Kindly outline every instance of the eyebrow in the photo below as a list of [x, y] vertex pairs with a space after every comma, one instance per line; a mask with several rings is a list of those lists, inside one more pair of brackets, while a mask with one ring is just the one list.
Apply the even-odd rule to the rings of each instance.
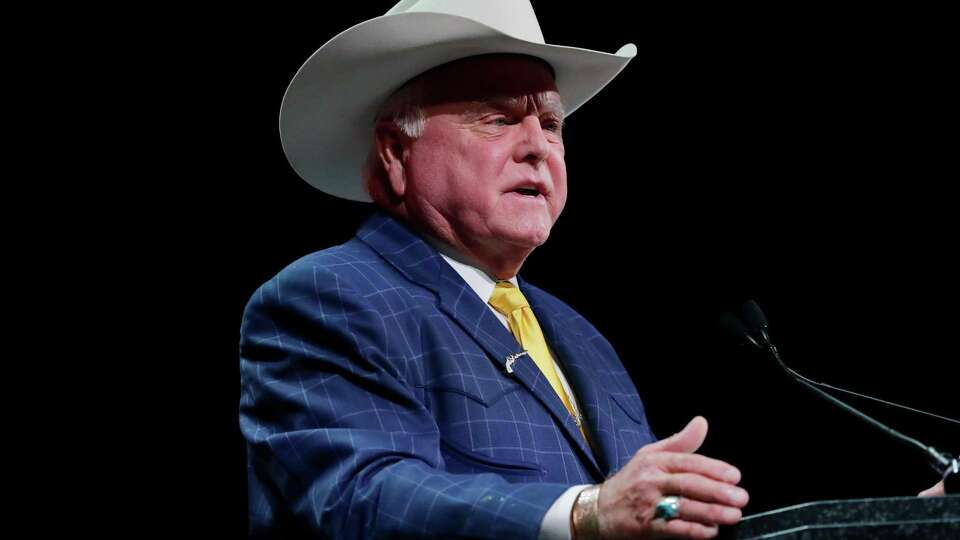
[[[474, 114], [481, 113], [485, 108], [504, 109], [527, 109], [529, 97], [525, 96], [496, 96], [489, 98], [478, 100], [470, 101], [470, 112]], [[555, 114], [563, 121], [565, 113], [562, 101], [555, 94], [544, 92], [537, 92], [534, 96], [534, 101], [540, 114], [549, 113]]]

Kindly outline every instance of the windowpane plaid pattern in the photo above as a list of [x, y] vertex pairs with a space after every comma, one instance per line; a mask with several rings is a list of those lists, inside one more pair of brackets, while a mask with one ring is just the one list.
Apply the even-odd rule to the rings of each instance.
[[254, 293], [243, 316], [240, 345], [241, 378], [240, 427], [247, 441], [251, 534], [267, 537], [299, 536], [312, 532], [328, 538], [536, 538], [543, 515], [556, 498], [570, 485], [598, 482], [622, 467], [639, 447], [654, 440], [639, 395], [611, 346], [588, 322], [559, 300], [522, 280], [517, 280], [580, 402], [595, 452], [586, 447], [577, 427], [547, 379], [527, 356], [516, 360], [507, 374], [505, 360], [521, 351], [515, 338], [437, 252], [401, 223], [379, 212], [369, 219], [351, 241], [297, 260]]

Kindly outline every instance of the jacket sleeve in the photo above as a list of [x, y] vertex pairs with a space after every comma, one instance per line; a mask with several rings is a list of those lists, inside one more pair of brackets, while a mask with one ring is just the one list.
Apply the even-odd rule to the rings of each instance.
[[356, 293], [334, 273], [315, 265], [292, 266], [259, 289], [247, 305], [242, 323], [240, 349], [241, 377], [240, 428], [247, 442], [251, 493], [251, 533], [271, 533], [282, 520], [302, 532], [319, 532], [328, 538], [536, 538], [543, 515], [569, 485], [542, 483], [514, 484], [495, 474], [452, 474], [445, 472], [436, 420], [404, 378], [404, 368], [395, 361], [399, 342], [419, 337], [398, 335], [397, 314]]

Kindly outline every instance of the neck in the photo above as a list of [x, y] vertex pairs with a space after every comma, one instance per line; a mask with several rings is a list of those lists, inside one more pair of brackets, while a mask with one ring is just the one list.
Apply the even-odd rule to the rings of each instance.
[[437, 216], [424, 216], [413, 220], [402, 203], [398, 207], [384, 209], [416, 230], [437, 249], [450, 257], [481, 270], [496, 280], [507, 280], [517, 275], [526, 259], [535, 248], [502, 243], [494, 245], [472, 242], [467, 238], [462, 238]]
[[475, 252], [462, 244], [454, 245], [454, 242], [439, 238], [428, 232], [424, 233], [426, 240], [439, 251], [449, 257], [468, 265], [479, 269], [495, 280], [509, 280], [518, 274], [521, 267], [526, 258], [532, 250], [527, 250], [522, 254], [518, 254], [513, 257], [498, 256], [488, 257], [477, 256]]

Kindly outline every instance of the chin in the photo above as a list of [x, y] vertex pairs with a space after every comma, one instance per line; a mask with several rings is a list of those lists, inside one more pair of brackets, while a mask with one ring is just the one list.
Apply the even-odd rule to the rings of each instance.
[[539, 246], [546, 242], [550, 234], [554, 221], [546, 215], [536, 215], [531, 213], [520, 219], [512, 216], [498, 220], [497, 224], [501, 225], [491, 231], [503, 242], [519, 247], [531, 249]]
[[537, 247], [545, 243], [549, 236], [550, 232], [550, 227], [539, 227], [522, 230], [511, 236], [511, 243], [522, 247], [533, 248]]

